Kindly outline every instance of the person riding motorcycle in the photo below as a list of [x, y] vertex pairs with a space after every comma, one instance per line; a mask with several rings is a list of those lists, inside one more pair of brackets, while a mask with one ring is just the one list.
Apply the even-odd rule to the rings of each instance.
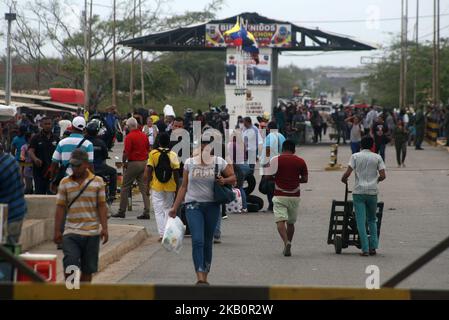
[[97, 119], [93, 119], [87, 124], [86, 129], [86, 139], [90, 141], [94, 147], [94, 170], [95, 175], [102, 177], [109, 180], [108, 188], [109, 190], [109, 196], [107, 200], [110, 206], [115, 198], [117, 187], [117, 170], [114, 168], [106, 164], [106, 160], [109, 158], [108, 153], [108, 149], [105, 142], [97, 136], [101, 128], [101, 122]]

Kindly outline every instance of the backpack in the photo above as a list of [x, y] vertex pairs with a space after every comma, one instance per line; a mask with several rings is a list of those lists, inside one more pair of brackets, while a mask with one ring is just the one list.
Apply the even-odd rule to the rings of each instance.
[[156, 149], [160, 152], [160, 156], [159, 157], [158, 162], [155, 168], [155, 174], [158, 180], [162, 183], [166, 183], [170, 180], [172, 176], [173, 170], [171, 166], [171, 161], [169, 155], [170, 150], [165, 150], [161, 148]]

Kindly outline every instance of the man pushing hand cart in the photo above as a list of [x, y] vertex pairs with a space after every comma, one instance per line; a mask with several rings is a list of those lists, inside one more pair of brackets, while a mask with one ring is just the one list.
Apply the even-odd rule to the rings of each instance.
[[[340, 222], [337, 216], [335, 208], [335, 200], [333, 205], [329, 233], [328, 243], [333, 239], [337, 254], [341, 252], [341, 247], [348, 247], [348, 237], [353, 236], [351, 244], [360, 246], [362, 251], [361, 256], [377, 255], [378, 241], [379, 231], [383, 208], [383, 203], [378, 203], [378, 183], [386, 179], [385, 170], [386, 168], [381, 156], [369, 150], [373, 147], [373, 139], [368, 136], [362, 138], [361, 145], [362, 151], [351, 156], [348, 168], [342, 177], [342, 182], [346, 184], [346, 190], [343, 215], [343, 220]], [[353, 191], [353, 202], [348, 202], [347, 197], [349, 192], [347, 187], [348, 179], [354, 170], [355, 174], [355, 183]], [[342, 225], [341, 233], [338, 231], [337, 225]], [[367, 226], [368, 224], [369, 234], [367, 232]], [[355, 212], [355, 217], [353, 214], [353, 208]]]

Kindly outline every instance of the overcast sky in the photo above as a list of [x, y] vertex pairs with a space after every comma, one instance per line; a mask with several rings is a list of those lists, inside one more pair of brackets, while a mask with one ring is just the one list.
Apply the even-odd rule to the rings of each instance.
[[[270, 18], [289, 21], [301, 26], [329, 31], [353, 37], [362, 41], [384, 46], [388, 45], [394, 37], [399, 35], [400, 30], [401, 0], [261, 0], [226, 0], [224, 7], [218, 14], [218, 18], [226, 18], [244, 12], [255, 12]], [[333, 66], [360, 66], [360, 57], [380, 55], [381, 51], [364, 51], [366, 52], [331, 53], [315, 53], [305, 52], [285, 53], [280, 59], [280, 64], [284, 65], [292, 63], [300, 67]], [[432, 40], [432, 28], [433, 0], [420, 0], [420, 18], [419, 31], [420, 41]], [[201, 10], [210, 1], [206, 0], [171, 0], [168, 5], [167, 10], [176, 13], [181, 13], [187, 10]], [[441, 0], [441, 36], [446, 38], [449, 34], [449, 0]], [[106, 17], [110, 15], [112, 0], [94, 0], [94, 12]], [[414, 38], [415, 32], [416, 0], [409, 0], [409, 38]], [[84, 0], [69, 0], [77, 13], [83, 10]], [[0, 0], [3, 2], [0, 7], [4, 12], [6, 9], [5, 0]], [[3, 42], [1, 54], [6, 46], [6, 38], [3, 36]], [[151, 6], [152, 0], [143, 0], [141, 0]], [[24, 0], [18, 0], [19, 4], [27, 2]], [[2, 30], [6, 30], [4, 21]], [[73, 17], [77, 22], [77, 17]]]

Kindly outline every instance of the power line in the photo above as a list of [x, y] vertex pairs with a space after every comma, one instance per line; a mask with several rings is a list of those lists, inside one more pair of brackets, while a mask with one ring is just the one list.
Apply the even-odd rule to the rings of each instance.
[[[359, 22], [359, 23], [368, 21], [366, 20], [368, 19], [353, 19], [349, 20], [308, 20], [296, 21], [292, 21], [290, 22], [297, 23], [355, 23]], [[396, 18], [390, 17], [392, 18], [382, 18], [376, 20], [378, 21], [398, 21], [402, 19], [400, 17]], [[421, 19], [426, 18], [433, 18], [433, 15], [424, 15], [423, 16], [419, 16], [417, 17]], [[448, 14], [442, 14], [439, 16], [449, 16], [449, 12]], [[409, 17], [409, 19], [416, 19], [416, 16], [412, 16], [414, 17]]]

